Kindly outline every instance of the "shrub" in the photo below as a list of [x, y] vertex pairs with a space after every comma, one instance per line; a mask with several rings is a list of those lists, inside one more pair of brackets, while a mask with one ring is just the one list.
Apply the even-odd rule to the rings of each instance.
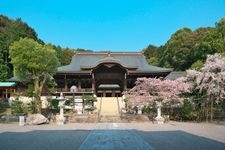
[[86, 105], [90, 105], [90, 103], [93, 107], [93, 103], [97, 101], [96, 97], [88, 95], [85, 95], [82, 97], [84, 101], [85, 106]]
[[27, 109], [24, 103], [23, 102], [18, 100], [18, 97], [16, 100], [12, 101], [11, 108], [13, 114], [21, 113], [25, 113], [27, 110]]
[[15, 99], [17, 100], [12, 101], [11, 108], [12, 114], [22, 114], [35, 113], [35, 105], [34, 101], [32, 101], [29, 103], [23, 103], [23, 102], [18, 100], [18, 98]]
[[5, 111], [8, 106], [7, 104], [2, 101], [0, 101], [0, 113]]
[[51, 108], [54, 109], [58, 109], [59, 102], [60, 101], [56, 99], [52, 99], [50, 102]]
[[192, 120], [194, 116], [193, 115], [192, 110], [193, 112], [193, 108], [191, 102], [187, 100], [184, 100], [184, 104], [181, 111], [181, 116], [180, 116], [182, 120]]

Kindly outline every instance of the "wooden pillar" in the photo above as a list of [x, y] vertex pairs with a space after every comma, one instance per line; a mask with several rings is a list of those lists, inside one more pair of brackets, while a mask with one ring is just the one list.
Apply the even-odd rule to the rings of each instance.
[[103, 97], [106, 97], [106, 91], [104, 89], [102, 95], [103, 93]]
[[10, 87], [10, 98], [12, 95], [12, 87]]
[[68, 91], [68, 88], [66, 74], [64, 77], [65, 86], [64, 87], [64, 91]]
[[95, 83], [94, 74], [92, 74], [92, 91], [95, 95], [96, 90], [95, 92]]
[[112, 95], [110, 96], [115, 97], [116, 96], [115, 91], [116, 90], [112, 90]]
[[4, 88], [1, 88], [2, 92], [2, 98], [4, 98]]
[[78, 92], [82, 91], [81, 90], [81, 79], [79, 79], [78, 82]]
[[124, 81], [124, 89], [122, 90], [127, 91], [127, 74], [125, 72]]
[[5, 98], [8, 99], [8, 88], [6, 88], [5, 91]]

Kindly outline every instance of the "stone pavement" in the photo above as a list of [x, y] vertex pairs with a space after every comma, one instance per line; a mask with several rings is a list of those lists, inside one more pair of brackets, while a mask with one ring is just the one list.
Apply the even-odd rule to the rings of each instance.
[[91, 132], [82, 144], [79, 149], [80, 150], [115, 150], [113, 149], [118, 150], [120, 149], [125, 150], [152, 150], [152, 147], [146, 142], [138, 135], [135, 132], [127, 130], [93, 130], [95, 131]]
[[225, 125], [218, 125], [202, 123], [190, 123], [170, 122], [162, 125], [160, 125], [149, 123], [94, 123], [79, 124], [81, 123], [68, 124], [61, 126], [55, 124], [35, 126], [18, 126], [18, 124], [0, 124], [0, 150], [51, 150], [51, 149], [58, 150], [95, 149], [151, 149], [162, 150], [166, 149], [171, 150], [211, 150], [225, 150]]

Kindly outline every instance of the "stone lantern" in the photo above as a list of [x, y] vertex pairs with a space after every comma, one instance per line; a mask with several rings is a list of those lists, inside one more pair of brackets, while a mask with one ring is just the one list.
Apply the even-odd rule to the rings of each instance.
[[156, 101], [157, 112], [157, 116], [156, 116], [155, 120], [157, 124], [163, 124], [165, 119], [161, 116], [161, 112], [162, 102], [160, 101]]
[[59, 125], [63, 125], [65, 122], [64, 112], [64, 108], [65, 98], [63, 97], [63, 93], [60, 93], [60, 97], [56, 99], [59, 100], [59, 105], [58, 105], [60, 109], [60, 114], [56, 116], [56, 123]]

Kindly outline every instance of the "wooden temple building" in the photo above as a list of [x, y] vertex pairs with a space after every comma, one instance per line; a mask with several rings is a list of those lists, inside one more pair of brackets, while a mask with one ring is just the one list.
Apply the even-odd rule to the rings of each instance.
[[54, 77], [57, 84], [57, 91], [65, 93], [85, 93], [94, 94], [98, 97], [120, 97], [124, 91], [128, 90], [134, 86], [137, 78], [142, 77], [165, 77], [173, 70], [154, 66], [148, 64], [143, 53], [129, 52], [83, 52], [81, 53], [76, 53], [73, 57], [71, 63], [68, 65], [59, 67]]

